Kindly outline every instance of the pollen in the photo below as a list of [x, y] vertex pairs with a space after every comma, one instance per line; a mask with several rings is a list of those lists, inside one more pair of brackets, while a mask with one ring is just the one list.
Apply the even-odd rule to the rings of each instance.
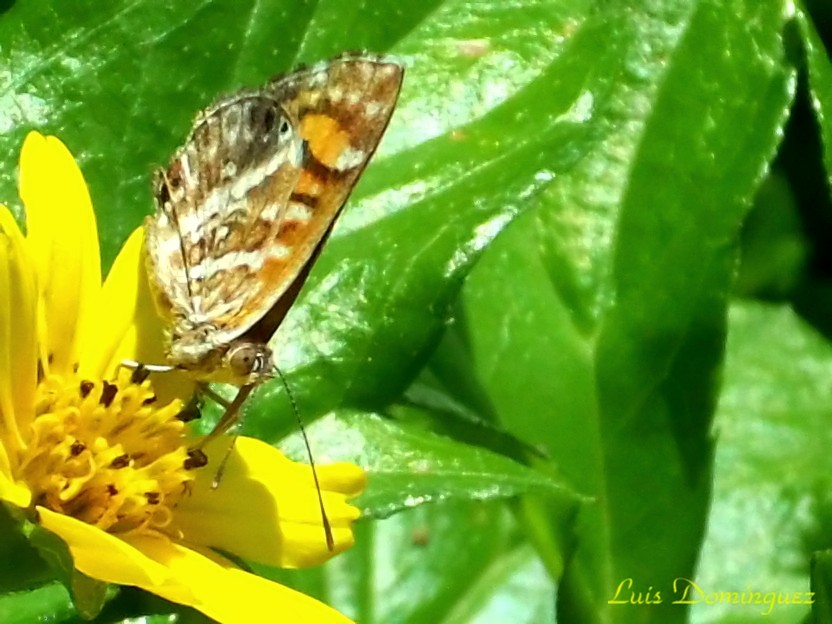
[[149, 379], [139, 383], [123, 370], [116, 381], [106, 381], [50, 376], [43, 379], [37, 388], [36, 407], [29, 444], [19, 454], [18, 475], [31, 489], [35, 504], [75, 518], [111, 533], [162, 531], [170, 524], [173, 510], [179, 499], [189, 491], [189, 484], [195, 477], [195, 469], [203, 465], [188, 450], [188, 428], [181, 417], [182, 404], [177, 400], [159, 407]]

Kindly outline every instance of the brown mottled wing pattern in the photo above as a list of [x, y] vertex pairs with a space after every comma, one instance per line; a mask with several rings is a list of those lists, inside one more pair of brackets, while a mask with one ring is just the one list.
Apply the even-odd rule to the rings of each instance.
[[[245, 289], [257, 270], [264, 249], [268, 249], [274, 225], [280, 220], [299, 177], [303, 148], [294, 126], [279, 103], [267, 94], [243, 93], [220, 101], [198, 117], [188, 140], [174, 156], [168, 168], [157, 173], [154, 186], [158, 212], [148, 220], [147, 243], [158, 299], [173, 314], [173, 339], [196, 327], [214, 323], [217, 318], [240, 312], [248, 303]], [[269, 249], [269, 254], [290, 253], [284, 249]]]
[[[304, 146], [302, 169], [271, 244], [290, 249], [291, 255], [269, 260], [263, 268], [259, 288], [250, 294], [248, 305], [239, 313], [223, 319], [225, 327], [251, 328], [285, 297], [295, 298], [298, 288], [290, 288], [299, 277], [304, 277], [316, 252], [344, 205], [357, 180], [373, 154], [388, 124], [398, 97], [403, 73], [402, 66], [379, 57], [363, 55], [346, 55], [276, 79], [264, 88], [264, 92], [281, 102], [289, 117], [295, 120]], [[225, 338], [233, 338], [232, 332], [225, 332]], [[275, 329], [270, 326], [264, 333], [269, 334]], [[269, 326], [276, 320], [272, 314]]]
[[381, 138], [395, 106], [403, 75], [402, 66], [379, 57], [352, 53], [275, 79], [262, 89], [225, 98], [200, 114], [185, 145], [175, 154], [168, 168], [158, 173], [155, 184], [157, 211], [147, 224], [147, 248], [158, 303], [172, 315], [172, 346], [196, 360], [248, 332], [262, 319], [276, 319], [275, 311], [288, 309], [322, 243]]

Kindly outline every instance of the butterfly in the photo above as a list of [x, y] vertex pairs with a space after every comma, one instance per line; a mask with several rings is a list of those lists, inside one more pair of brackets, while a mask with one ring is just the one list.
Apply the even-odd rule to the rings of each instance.
[[155, 173], [153, 187], [156, 210], [145, 222], [148, 275], [156, 305], [168, 325], [167, 361], [171, 368], [184, 370], [200, 383], [223, 382], [239, 386], [241, 391], [212, 434], [225, 431], [236, 421], [235, 411], [255, 386], [275, 374], [274, 358], [268, 343], [296, 299], [351, 192], [379, 144], [396, 105], [404, 74], [401, 64], [377, 55], [350, 53], [274, 78], [261, 88], [241, 91], [223, 98], [198, 114], [187, 140], [173, 155], [169, 165]]

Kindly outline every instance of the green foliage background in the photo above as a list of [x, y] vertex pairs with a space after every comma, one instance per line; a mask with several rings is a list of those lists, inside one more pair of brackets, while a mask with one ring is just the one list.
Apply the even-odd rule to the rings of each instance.
[[[832, 211], [828, 186], [832, 164], [832, 70], [822, 35], [829, 36], [832, 11], [821, 0], [807, 5], [781, 0], [548, 0], [294, 1], [164, 3], [159, 1], [5, 0], [0, 7], [0, 197], [18, 211], [15, 166], [22, 139], [31, 128], [59, 135], [79, 159], [97, 209], [105, 266], [152, 207], [148, 178], [184, 138], [194, 113], [224, 92], [265, 82], [268, 76], [354, 48], [395, 54], [408, 66], [400, 104], [381, 148], [362, 180], [298, 303], [274, 338], [274, 346], [308, 423], [317, 461], [355, 460], [372, 474], [354, 549], [321, 569], [301, 572], [257, 570], [316, 595], [362, 622], [751, 622], [798, 622], [811, 617], [809, 605], [706, 604], [674, 605], [674, 579], [693, 579], [712, 600], [715, 592], [816, 593], [814, 615], [831, 622], [832, 534], [832, 406]], [[80, 616], [62, 585], [27, 561], [27, 544], [10, 536], [2, 546], [0, 622], [75, 622]], [[286, 396], [277, 383], [261, 389], [248, 408], [245, 430], [301, 454]], [[110, 592], [98, 621], [199, 622], [202, 616], [131, 589]]]

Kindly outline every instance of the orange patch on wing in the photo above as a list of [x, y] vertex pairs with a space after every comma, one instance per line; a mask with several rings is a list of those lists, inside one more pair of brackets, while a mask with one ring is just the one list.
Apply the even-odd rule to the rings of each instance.
[[295, 187], [295, 192], [301, 194], [316, 197], [320, 195], [323, 187], [323, 181], [313, 173], [308, 170], [302, 170]]
[[312, 155], [323, 165], [333, 169], [339, 157], [350, 144], [349, 135], [341, 126], [337, 120], [329, 116], [321, 114], [308, 114], [302, 118], [300, 130], [302, 136], [307, 142]]

